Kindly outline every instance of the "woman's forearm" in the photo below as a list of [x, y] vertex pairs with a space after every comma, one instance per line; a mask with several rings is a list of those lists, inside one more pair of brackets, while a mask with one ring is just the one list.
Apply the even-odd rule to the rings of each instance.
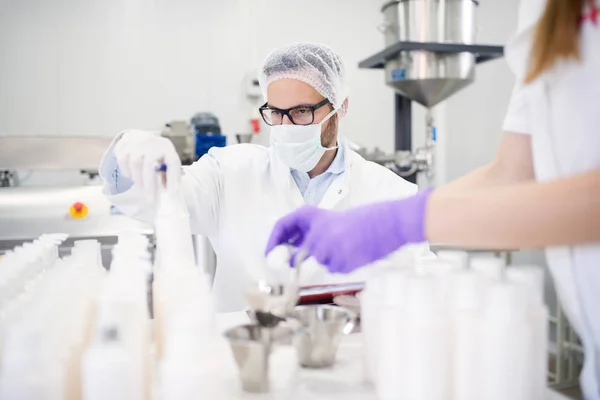
[[443, 186], [438, 189], [439, 193], [449, 194], [452, 192], [460, 193], [466, 190], [488, 189], [494, 187], [505, 186], [528, 181], [534, 181], [534, 176], [530, 136], [511, 132], [504, 132], [501, 143], [493, 160], [489, 163], [448, 184]]
[[502, 249], [513, 248], [536, 248], [555, 245], [567, 245], [600, 241], [600, 169], [590, 172], [546, 183], [526, 182], [511, 185], [464, 191], [439, 189], [431, 194], [427, 206], [426, 229], [428, 239], [433, 242], [469, 247]]

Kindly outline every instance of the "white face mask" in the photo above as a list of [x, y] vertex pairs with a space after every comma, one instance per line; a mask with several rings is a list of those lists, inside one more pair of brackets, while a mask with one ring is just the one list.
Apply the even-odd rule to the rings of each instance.
[[338, 111], [333, 109], [319, 124], [303, 125], [297, 125], [289, 124], [275, 125], [270, 127], [270, 142], [276, 154], [284, 164], [290, 168], [305, 172], [311, 171], [317, 164], [325, 152], [331, 150], [335, 150], [338, 146], [326, 148], [321, 145], [321, 130], [323, 123]]

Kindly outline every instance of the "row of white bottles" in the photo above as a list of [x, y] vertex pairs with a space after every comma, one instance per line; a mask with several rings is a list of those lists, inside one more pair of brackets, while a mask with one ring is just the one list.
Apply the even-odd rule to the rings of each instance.
[[542, 400], [545, 392], [547, 363], [547, 312], [542, 300], [543, 271], [536, 267], [510, 267], [505, 270], [503, 262], [493, 258], [473, 258], [470, 263], [465, 252], [440, 252], [439, 258], [425, 264], [382, 269], [370, 278], [361, 296], [361, 319], [364, 336], [366, 380], [374, 384], [378, 399], [423, 400], [462, 400], [481, 399]]
[[5, 331], [12, 319], [28, 301], [30, 294], [35, 288], [36, 284], [45, 271], [52, 267], [58, 258], [58, 246], [66, 239], [66, 235], [44, 235], [30, 243], [25, 243], [6, 253], [0, 260], [0, 360], [1, 358]]
[[99, 258], [99, 245], [93, 247], [93, 251], [83, 253], [78, 256], [57, 259], [56, 244], [62, 240], [54, 238], [48, 252], [54, 260], [53, 265], [44, 269], [35, 277], [30, 277], [21, 294], [13, 302], [16, 311], [3, 321], [4, 331], [0, 371], [0, 399], [21, 399], [38, 398], [62, 400], [80, 399], [80, 365], [82, 353], [87, 344], [91, 327], [95, 296], [105, 276], [105, 270], [96, 263]]

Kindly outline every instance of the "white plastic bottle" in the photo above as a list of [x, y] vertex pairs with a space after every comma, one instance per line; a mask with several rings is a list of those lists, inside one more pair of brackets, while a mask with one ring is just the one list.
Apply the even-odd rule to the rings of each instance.
[[400, 377], [402, 373], [402, 360], [403, 356], [401, 342], [403, 338], [403, 309], [407, 283], [411, 274], [406, 270], [397, 270], [385, 273], [380, 308], [378, 326], [375, 333], [376, 344], [379, 350], [375, 362], [376, 377], [375, 382], [377, 397], [381, 400], [396, 400], [402, 389]]
[[451, 316], [452, 320], [451, 351], [452, 398], [458, 400], [482, 400], [479, 384], [480, 380], [479, 373], [482, 364], [481, 353], [481, 344], [482, 334], [481, 330], [483, 305], [485, 301], [485, 281], [472, 271], [465, 271], [451, 277]]
[[142, 379], [138, 364], [132, 354], [120, 340], [118, 327], [106, 327], [101, 330], [96, 340], [85, 353], [82, 364], [82, 400], [140, 400], [144, 399], [144, 391]]
[[484, 277], [492, 281], [499, 281], [503, 278], [505, 266], [506, 264], [504, 259], [495, 257], [487, 257], [479, 256], [477, 257], [472, 257], [470, 263], [470, 269]]
[[528, 385], [527, 379], [528, 375], [527, 367], [530, 363], [528, 348], [531, 344], [531, 329], [528, 319], [528, 296], [522, 285], [517, 285], [510, 283], [495, 283], [489, 290], [489, 303], [484, 313], [481, 336], [482, 340], [481, 387], [481, 399], [492, 400], [529, 400]]
[[436, 283], [436, 296], [438, 296], [441, 305], [448, 314], [451, 310], [451, 281], [450, 277], [461, 271], [461, 266], [455, 262], [438, 259], [433, 259], [423, 263], [417, 271], [417, 275], [430, 278]]
[[173, 193], [166, 190], [162, 190], [159, 197], [158, 207], [155, 220], [155, 230], [158, 253], [160, 268], [179, 268], [183, 266], [195, 265], [195, 259], [188, 213], [180, 193]]
[[46, 321], [26, 317], [8, 327], [5, 339], [6, 343], [5, 350], [2, 355], [2, 374], [0, 374], [0, 398], [4, 400], [39, 399], [62, 400], [65, 394], [63, 383], [62, 366], [58, 363], [55, 336], [50, 333], [45, 335], [42, 329]]
[[203, 306], [199, 308], [197, 303], [192, 301], [191, 304], [181, 304], [166, 317], [165, 345], [163, 356], [159, 364], [160, 390], [161, 398], [165, 400], [175, 399], [182, 400], [192, 400], [200, 398], [217, 398], [222, 388], [220, 384], [219, 365], [222, 354], [217, 353], [217, 339], [210, 320], [196, 314], [202, 312]]
[[531, 344], [529, 348], [531, 352], [531, 363], [527, 368], [529, 374], [527, 381], [530, 386], [530, 392], [527, 399], [538, 400], [543, 400], [545, 395], [547, 383], [548, 349], [548, 310], [544, 303], [544, 272], [541, 267], [533, 266], [513, 266], [506, 269], [507, 281], [523, 285], [527, 288], [528, 296], [530, 301], [529, 310], [529, 319], [532, 330]]
[[361, 326], [363, 341], [364, 365], [364, 377], [366, 381], [374, 384], [376, 375], [377, 367], [378, 345], [380, 313], [382, 300], [381, 296], [385, 282], [385, 274], [384, 270], [377, 271], [366, 280], [364, 290], [360, 293], [361, 313]]
[[399, 380], [402, 390], [396, 398], [406, 400], [432, 400], [447, 399], [449, 395], [449, 359], [448, 348], [449, 326], [446, 315], [440, 303], [440, 297], [436, 295], [438, 286], [433, 278], [421, 277], [413, 277], [408, 280], [406, 288], [406, 298], [404, 310], [404, 319], [403, 338], [401, 342], [402, 354]]

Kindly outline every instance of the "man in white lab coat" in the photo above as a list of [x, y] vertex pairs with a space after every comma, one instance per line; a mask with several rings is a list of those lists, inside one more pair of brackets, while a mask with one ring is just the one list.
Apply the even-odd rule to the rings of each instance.
[[[213, 287], [215, 303], [219, 312], [239, 311], [245, 307], [244, 291], [252, 282], [265, 275], [265, 249], [272, 227], [279, 218], [305, 204], [340, 210], [371, 202], [412, 196], [418, 188], [382, 166], [367, 161], [348, 148], [346, 141], [338, 134], [338, 120], [346, 114], [348, 103], [345, 67], [340, 57], [327, 46], [303, 43], [279, 48], [268, 56], [261, 71], [260, 84], [267, 102], [260, 109], [263, 120], [271, 127], [271, 148], [246, 143], [212, 150], [192, 165], [183, 168], [171, 142], [153, 133], [135, 130], [125, 131], [117, 136], [102, 160], [100, 174], [105, 184], [104, 193], [119, 210], [130, 217], [152, 223], [154, 218], [156, 183], [155, 163], [164, 162], [167, 166], [167, 190], [180, 191], [190, 216], [192, 233], [208, 237], [218, 257]], [[362, 269], [348, 276], [330, 275], [312, 259], [303, 264], [301, 279], [303, 284], [363, 281], [368, 270]], [[419, 245], [410, 250], [417, 258], [431, 256], [427, 245]]]

